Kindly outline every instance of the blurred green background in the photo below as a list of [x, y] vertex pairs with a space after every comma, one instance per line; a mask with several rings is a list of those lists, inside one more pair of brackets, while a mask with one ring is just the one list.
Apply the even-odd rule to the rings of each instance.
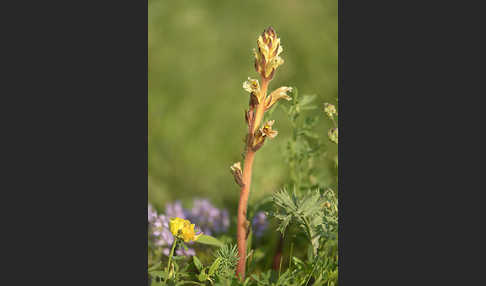
[[[195, 1], [181, 0], [175, 1], [149, 0], [148, 19], [148, 173], [148, 199], [156, 208], [163, 209], [166, 203], [180, 199], [186, 207], [190, 205], [194, 197], [207, 197], [217, 206], [228, 208], [232, 215], [236, 212], [239, 190], [229, 170], [231, 163], [242, 161], [243, 141], [246, 130], [244, 111], [248, 104], [249, 94], [242, 89], [242, 84], [249, 76], [258, 78], [253, 66], [253, 52], [257, 38], [269, 24], [276, 30], [284, 49], [282, 57], [286, 62], [278, 70], [269, 87], [270, 91], [284, 85], [297, 87], [300, 94], [317, 94], [319, 107], [324, 102], [336, 103], [338, 88], [337, 44], [338, 36], [337, 0], [309, 1]], [[288, 179], [288, 169], [283, 155], [285, 144], [291, 133], [286, 115], [281, 108], [283, 101], [271, 117], [276, 120], [274, 127], [280, 133], [274, 140], [270, 141], [256, 154], [250, 199], [250, 205], [266, 195], [278, 190]], [[316, 130], [326, 139], [331, 122], [323, 119]], [[330, 164], [322, 161], [323, 179], [332, 180]], [[325, 140], [329, 154], [337, 154], [337, 146]]]

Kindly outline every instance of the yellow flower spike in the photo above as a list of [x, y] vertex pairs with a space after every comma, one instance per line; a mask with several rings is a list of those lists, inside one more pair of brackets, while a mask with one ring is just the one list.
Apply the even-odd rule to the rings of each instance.
[[276, 69], [277, 68], [284, 63], [284, 61], [281, 57], [277, 56], [272, 58], [271, 58], [269, 63], [266, 65], [265, 72], [265, 77], [271, 77], [269, 76], [274, 74], [273, 73]]
[[260, 74], [262, 73], [262, 69], [261, 64], [262, 60], [261, 55], [256, 49], [253, 49], [255, 59], [255, 63], [254, 66], [256, 71]]
[[273, 75], [276, 69], [285, 62], [279, 55], [284, 50], [280, 44], [280, 38], [278, 38], [276, 33], [272, 27], [268, 27], [258, 39], [257, 42], [258, 49], [254, 50], [255, 58], [255, 68], [260, 75], [264, 78], [269, 79], [273, 78]]
[[259, 49], [260, 54], [264, 56], [262, 57], [267, 61], [269, 60], [270, 54], [269, 49], [267, 45], [264, 41], [262, 37], [263, 36], [259, 36], [257, 44]]
[[284, 86], [275, 90], [266, 98], [265, 103], [265, 110], [267, 110], [271, 108], [278, 100], [283, 99], [289, 101], [293, 99], [287, 95], [287, 92], [291, 92], [293, 88]]
[[184, 242], [196, 241], [202, 234], [202, 233], [196, 235], [194, 229], [195, 225], [190, 223], [190, 222], [191, 221], [180, 218], [177, 217], [175, 218], [170, 219], [170, 230], [172, 234], [176, 237], [184, 240]]

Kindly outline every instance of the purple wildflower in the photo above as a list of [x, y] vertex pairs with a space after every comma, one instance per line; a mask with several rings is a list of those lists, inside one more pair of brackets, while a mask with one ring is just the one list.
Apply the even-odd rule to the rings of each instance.
[[219, 233], [224, 232], [228, 229], [229, 225], [229, 218], [227, 210], [221, 210], [215, 207], [206, 199], [194, 199], [193, 207], [188, 214], [190, 220], [195, 223], [202, 232], [208, 235], [212, 235], [212, 233]]
[[256, 237], [261, 237], [267, 228], [268, 227], [268, 223], [266, 214], [262, 211], [258, 212], [257, 212], [253, 218], [252, 223], [254, 233]]
[[[182, 247], [179, 248], [175, 250], [175, 255], [180, 256], [195, 256], [196, 254], [194, 249], [192, 248], [187, 248], [187, 250], [186, 250]], [[169, 256], [170, 254], [170, 249], [168, 248], [164, 248], [162, 252], [165, 256]]]
[[173, 236], [169, 229], [169, 218], [164, 215], [159, 215], [150, 226], [150, 237], [156, 246], [162, 247], [165, 252], [165, 248], [169, 248], [172, 244], [174, 240]]
[[185, 209], [184, 210], [180, 201], [177, 201], [171, 204], [170, 203], [166, 204], [166, 214], [169, 218], [173, 218], [178, 217], [184, 219], [186, 219], [187, 215], [186, 216], [187, 211]]
[[225, 209], [223, 209], [222, 214], [222, 229], [224, 229], [226, 231], [228, 229], [229, 225], [230, 224], [228, 211]]
[[[169, 229], [169, 220], [176, 217], [188, 219], [195, 224], [196, 233], [202, 232], [208, 235], [215, 233], [219, 233], [227, 231], [230, 223], [228, 211], [225, 209], [219, 209], [215, 207], [206, 199], [194, 199], [193, 208], [189, 210], [184, 209], [180, 201], [166, 204], [166, 208], [165, 215], [158, 215], [152, 205], [148, 204], [149, 237], [156, 246], [161, 248], [163, 254], [168, 256], [174, 239]], [[195, 256], [195, 250], [191, 248], [186, 249], [177, 247], [176, 251], [176, 255]], [[186, 244], [192, 244], [192, 241]]]
[[148, 220], [149, 224], [154, 222], [154, 221], [157, 217], [157, 213], [156, 211], [151, 204], [148, 204]]
[[186, 250], [182, 247], [176, 250], [176, 254], [179, 256], [195, 256], [195, 250], [191, 248], [187, 248], [187, 250]]

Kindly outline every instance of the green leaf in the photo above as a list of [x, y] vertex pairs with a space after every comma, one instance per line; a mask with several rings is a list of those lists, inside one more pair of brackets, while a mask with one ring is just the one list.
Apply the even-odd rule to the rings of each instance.
[[294, 99], [290, 102], [295, 102], [295, 99], [299, 98], [298, 97], [298, 91], [297, 87], [293, 86], [292, 85], [292, 90], [289, 94], [289, 96], [293, 98]]
[[153, 279], [151, 284], [149, 285], [154, 286], [165, 286], [168, 284], [165, 281], [161, 280], [157, 282], [155, 279]]
[[157, 271], [153, 271], [149, 272], [150, 276], [154, 277], [154, 278], [158, 277], [165, 280], [167, 276], [167, 275], [166, 271], [159, 270]]
[[303, 133], [302, 134], [310, 138], [316, 139], [320, 137], [319, 136], [317, 133], [311, 131], [305, 130], [301, 132]]
[[203, 234], [200, 238], [195, 241], [198, 243], [214, 246], [221, 247], [225, 245], [220, 241], [212, 236], [206, 235]]
[[163, 262], [159, 262], [155, 264], [149, 268], [148, 267], [148, 272], [150, 272], [159, 268], [162, 263]]
[[209, 269], [209, 273], [208, 271], [209, 276], [212, 276], [218, 268], [221, 261], [221, 259], [219, 256], [213, 263]]
[[[302, 108], [303, 107], [309, 104], [317, 98], [317, 95], [305, 95], [300, 99], [299, 104]], [[318, 107], [314, 106], [312, 107], [316, 108]]]
[[301, 107], [301, 110], [314, 110], [318, 108], [318, 107], [314, 105], [310, 105], [310, 106]]
[[193, 262], [198, 271], [202, 271], [200, 270], [204, 267], [203, 266], [199, 259], [195, 256], [193, 256]]
[[284, 236], [285, 230], [290, 222], [292, 217], [291, 215], [287, 215], [281, 222], [279, 226], [277, 227], [277, 231], [280, 231]]
[[197, 277], [199, 281], [203, 282], [207, 280], [208, 277], [206, 273], [206, 269], [203, 269]]
[[305, 267], [305, 263], [301, 260], [298, 258], [294, 256], [293, 258], [292, 256], [292, 261], [295, 266], [299, 269], [301, 269]]
[[293, 200], [285, 190], [281, 190], [281, 191], [274, 194], [273, 196], [275, 204], [285, 209], [289, 209], [291, 211], [296, 211], [297, 209], [297, 207]]

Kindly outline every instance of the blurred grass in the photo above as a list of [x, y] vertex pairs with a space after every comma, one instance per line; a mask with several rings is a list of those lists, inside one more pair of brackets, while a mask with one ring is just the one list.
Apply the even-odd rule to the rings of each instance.
[[[244, 111], [248, 104], [248, 95], [242, 88], [242, 82], [249, 76], [258, 78], [253, 66], [252, 50], [256, 45], [257, 36], [269, 25], [274, 27], [282, 41], [285, 64], [279, 68], [270, 86], [270, 91], [282, 85], [296, 86], [301, 94], [317, 94], [319, 105], [326, 101], [336, 103], [337, 93], [337, 41], [338, 37], [337, 0], [313, 1], [194, 1], [182, 0], [174, 1], [150, 0], [148, 15], [148, 101], [149, 201], [159, 208], [163, 208], [166, 203], [178, 199], [186, 205], [195, 197], [207, 197], [217, 206], [225, 206], [234, 214], [240, 192], [229, 171], [229, 165], [241, 159], [245, 132]], [[283, 155], [284, 145], [291, 134], [285, 113], [278, 109], [273, 114], [279, 135], [275, 140], [268, 142], [256, 155], [250, 200], [250, 204], [263, 196], [277, 190], [287, 179], [288, 171]], [[317, 129], [325, 138], [330, 125], [329, 121], [323, 120]], [[330, 164], [322, 162], [323, 177], [332, 180]], [[330, 153], [336, 154], [337, 147], [328, 143]]]

